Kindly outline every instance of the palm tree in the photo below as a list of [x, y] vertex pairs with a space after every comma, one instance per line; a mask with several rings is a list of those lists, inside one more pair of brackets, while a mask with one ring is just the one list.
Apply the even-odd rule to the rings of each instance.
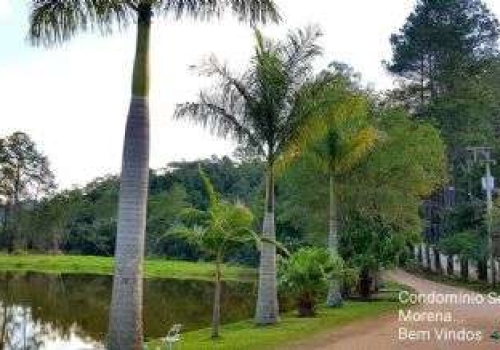
[[[264, 38], [260, 32], [256, 30], [256, 49], [250, 68], [240, 76], [233, 75], [226, 66], [222, 65], [213, 57], [201, 67], [201, 74], [218, 79], [216, 90], [201, 92], [198, 102], [180, 105], [176, 112], [177, 118], [189, 118], [206, 127], [219, 136], [232, 137], [250, 153], [262, 157], [266, 162], [266, 198], [263, 228], [263, 238], [275, 241], [275, 163], [295, 146], [296, 142], [311, 128], [306, 127], [315, 106], [311, 99], [319, 94], [311, 76], [313, 60], [322, 53], [316, 41], [322, 35], [318, 28], [310, 28], [289, 33], [285, 41], [277, 42]], [[255, 320], [257, 324], [275, 324], [279, 318], [276, 273], [276, 248], [274, 244], [264, 242], [261, 247], [258, 294]]]
[[[313, 146], [308, 154], [316, 164], [329, 178], [329, 221], [328, 248], [333, 256], [338, 256], [338, 232], [339, 228], [338, 207], [338, 192], [336, 189], [336, 183], [346, 176], [354, 167], [362, 161], [374, 146], [379, 137], [378, 131], [372, 126], [368, 124], [366, 112], [366, 108], [360, 108], [356, 114], [352, 114], [349, 118], [340, 118], [334, 113], [325, 117], [327, 132], [325, 137], [319, 142]], [[332, 280], [329, 288], [327, 300], [327, 305], [331, 307], [336, 307], [342, 305], [342, 298], [340, 290], [340, 285], [337, 280]]]
[[225, 9], [229, 8], [243, 21], [255, 22], [278, 21], [280, 17], [272, 0], [91, 0], [32, 0], [29, 35], [33, 43], [49, 45], [56, 44], [70, 39], [80, 31], [99, 29], [102, 33], [109, 33], [114, 27], [123, 27], [132, 22], [136, 23], [137, 32], [136, 49], [132, 80], [132, 94], [126, 126], [123, 154], [115, 258], [116, 259], [109, 327], [108, 343], [109, 349], [141, 349], [143, 340], [142, 323], [142, 267], [144, 248], [149, 161], [149, 70], [150, 33], [153, 16], [172, 13], [176, 19], [188, 16], [201, 19], [207, 19], [220, 16]]
[[239, 204], [233, 204], [220, 199], [208, 177], [200, 170], [200, 175], [204, 183], [204, 187], [209, 199], [209, 208], [205, 211], [200, 211], [193, 209], [188, 209], [182, 213], [183, 225], [172, 229], [173, 233], [184, 238], [189, 242], [209, 254], [215, 257], [215, 288], [212, 321], [212, 338], [219, 338], [221, 295], [222, 264], [226, 255], [235, 247], [252, 242], [260, 242], [259, 236], [251, 230], [253, 219], [252, 213], [245, 207]]

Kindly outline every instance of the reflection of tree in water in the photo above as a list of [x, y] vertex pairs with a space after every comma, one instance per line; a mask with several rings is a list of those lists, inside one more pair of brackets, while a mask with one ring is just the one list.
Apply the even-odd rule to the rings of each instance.
[[[38, 349], [43, 341], [49, 342], [57, 340], [67, 341], [74, 335], [89, 343], [102, 342], [105, 336], [111, 292], [112, 281], [109, 276], [81, 275], [49, 275], [30, 273], [0, 274], [0, 297], [2, 317], [0, 327], [2, 343], [0, 349]], [[145, 294], [144, 317], [146, 337], [150, 338], [163, 336], [173, 323], [182, 323], [187, 330], [207, 327], [210, 323], [213, 288], [212, 283], [208, 282], [157, 279], [145, 281]], [[224, 318], [224, 323], [251, 317], [255, 300], [254, 285], [249, 283], [229, 283], [224, 285], [223, 301], [222, 305]]]
[[46, 335], [45, 329], [37, 329], [31, 317], [29, 309], [21, 306], [13, 305], [12, 301], [14, 292], [10, 289], [12, 277], [11, 275], [6, 275], [2, 282], [3, 286], [2, 290], [1, 313], [0, 336], [0, 349], [4, 350], [11, 349], [20, 349], [24, 350], [39, 349], [43, 344], [43, 342], [38, 335]]

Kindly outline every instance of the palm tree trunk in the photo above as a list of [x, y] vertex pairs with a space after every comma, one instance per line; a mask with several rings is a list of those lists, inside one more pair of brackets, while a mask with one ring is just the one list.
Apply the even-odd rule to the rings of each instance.
[[118, 216], [118, 226], [115, 255], [115, 270], [109, 322], [108, 349], [115, 350], [138, 350], [143, 348], [142, 310], [143, 292], [142, 277], [145, 235], [149, 166], [149, 104], [148, 100], [149, 60], [149, 47], [151, 20], [151, 5], [141, 4], [139, 10], [136, 50], [132, 89], [132, 97], [126, 127], [123, 156]]
[[[257, 300], [255, 322], [260, 325], [274, 324], [278, 322], [279, 318], [279, 310], [277, 292], [276, 267], [276, 246], [268, 242], [262, 242], [261, 245], [259, 275], [258, 296]], [[275, 204], [273, 163], [268, 161], [266, 176], [266, 207], [263, 225], [263, 237], [273, 241], [276, 239], [275, 224], [275, 217], [274, 210]]]
[[212, 329], [212, 338], [218, 338], [219, 336], [220, 317], [221, 299], [221, 267], [222, 259], [219, 253], [216, 259], [216, 272], [215, 281], [214, 302], [213, 306]]
[[[338, 255], [338, 226], [337, 205], [335, 196], [334, 185], [334, 178], [333, 174], [330, 174], [329, 185], [329, 197], [330, 202], [329, 209], [329, 224], [328, 247], [329, 250], [332, 255]], [[338, 307], [342, 305], [342, 298], [340, 284], [338, 280], [331, 280], [330, 283], [327, 298], [327, 305], [330, 307]]]

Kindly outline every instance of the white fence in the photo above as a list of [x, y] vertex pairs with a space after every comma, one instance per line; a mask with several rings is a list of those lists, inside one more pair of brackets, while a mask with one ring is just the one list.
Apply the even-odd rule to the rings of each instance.
[[[449, 256], [440, 252], [434, 247], [423, 243], [418, 245], [414, 246], [413, 251], [414, 258], [418, 265], [424, 269], [447, 276], [447, 275], [459, 278], [465, 277], [471, 281], [476, 281], [480, 280], [479, 266], [478, 262], [470, 259], [468, 260], [462, 260], [458, 255]], [[489, 284], [493, 283], [492, 268], [492, 263], [490, 258], [487, 265], [487, 280]], [[500, 284], [500, 261], [494, 260], [496, 276], [495, 280], [497, 284]]]

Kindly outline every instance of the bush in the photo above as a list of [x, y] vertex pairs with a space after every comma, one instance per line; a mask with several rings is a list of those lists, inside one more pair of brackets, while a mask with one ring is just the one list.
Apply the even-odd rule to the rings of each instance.
[[300, 317], [309, 317], [315, 315], [315, 310], [318, 298], [325, 295], [328, 285], [328, 280], [336, 278], [342, 278], [344, 274], [344, 265], [342, 259], [336, 256], [332, 256], [326, 249], [320, 248], [302, 248], [281, 263], [279, 270], [279, 285], [281, 290], [292, 297], [296, 301], [298, 312]]
[[487, 237], [477, 232], [471, 231], [465, 231], [458, 233], [452, 234], [440, 240], [438, 247], [444, 252], [449, 255], [458, 255], [465, 259], [469, 259], [480, 260], [486, 256], [487, 252]]

